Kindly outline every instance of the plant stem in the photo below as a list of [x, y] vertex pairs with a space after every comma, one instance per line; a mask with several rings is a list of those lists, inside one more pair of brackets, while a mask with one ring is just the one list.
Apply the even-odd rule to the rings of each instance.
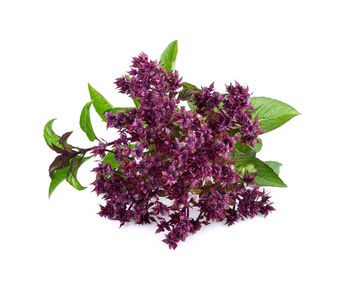
[[[99, 146], [95, 146], [88, 148], [85, 149], [77, 148], [80, 149], [81, 153], [82, 153], [86, 154], [85, 153], [90, 151], [98, 147]], [[110, 142], [105, 145], [108, 146], [115, 144], [114, 143], [116, 142], [112, 141], [114, 142]]]

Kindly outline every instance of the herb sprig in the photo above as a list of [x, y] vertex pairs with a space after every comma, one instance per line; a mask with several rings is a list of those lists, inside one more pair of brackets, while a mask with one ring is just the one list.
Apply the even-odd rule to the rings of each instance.
[[[217, 92], [212, 83], [207, 87], [197, 87], [191, 83], [183, 82], [175, 68], [178, 44], [175, 40], [163, 52], [159, 61], [150, 60], [144, 52], [132, 60], [131, 70], [127, 74], [116, 79], [115, 83], [120, 93], [125, 94], [133, 99], [135, 106], [126, 108], [115, 107], [103, 96], [89, 84], [90, 101], [83, 107], [80, 118], [80, 126], [90, 141], [98, 143], [88, 149], [70, 145], [67, 141], [72, 132], [67, 132], [60, 136], [53, 132], [52, 126], [54, 119], [49, 121], [44, 128], [44, 137], [47, 145], [58, 154], [49, 167], [51, 182], [49, 188], [49, 198], [60, 183], [65, 180], [78, 190], [86, 189], [78, 180], [77, 176], [80, 166], [88, 159], [94, 156], [100, 160], [93, 170], [96, 174], [93, 190], [106, 201], [101, 207], [99, 214], [103, 217], [119, 221], [121, 226], [133, 220], [136, 224], [153, 223], [157, 225], [157, 232], [166, 232], [164, 242], [171, 248], [175, 249], [179, 241], [184, 241], [189, 234], [193, 234], [203, 226], [215, 221], [223, 221], [228, 225], [259, 214], [266, 215], [274, 210], [269, 196], [262, 186], [287, 187], [279, 176], [279, 169], [282, 164], [274, 161], [262, 161], [256, 156], [262, 147], [261, 135], [277, 128], [299, 114], [293, 107], [274, 99], [263, 97], [251, 97], [248, 88], [236, 82], [228, 84], [224, 93]], [[106, 143], [95, 134], [90, 117], [90, 109], [92, 105], [107, 126], [116, 130], [116, 139]], [[180, 101], [187, 102], [188, 108], [180, 107]]]

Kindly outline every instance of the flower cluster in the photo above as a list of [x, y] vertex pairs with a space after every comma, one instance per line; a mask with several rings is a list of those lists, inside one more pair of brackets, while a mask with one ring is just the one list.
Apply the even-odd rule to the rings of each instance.
[[93, 190], [105, 200], [105, 204], [101, 205], [100, 216], [119, 221], [121, 225], [133, 221], [138, 224], [157, 223], [157, 232], [166, 232], [164, 242], [171, 248], [175, 249], [179, 241], [184, 241], [188, 235], [197, 231], [203, 226], [215, 221], [223, 221], [230, 226], [237, 221], [260, 214], [266, 215], [273, 210], [267, 194], [254, 184], [252, 174], [246, 175], [235, 170], [235, 162], [229, 154], [234, 153], [236, 141], [253, 146], [257, 141], [257, 137], [261, 132], [257, 123], [251, 116], [252, 108], [249, 101], [249, 91], [237, 83], [226, 86], [226, 94], [220, 94], [214, 90], [214, 83], [206, 88], [192, 91], [191, 101], [197, 107], [190, 111], [180, 106], [179, 91], [183, 83], [177, 71], [166, 72], [159, 62], [148, 59], [147, 54], [133, 58], [131, 69], [126, 76], [118, 78], [115, 83], [120, 92], [128, 95], [138, 103], [138, 107], [116, 113], [110, 112], [105, 114], [108, 128], [115, 128], [120, 136], [112, 145], [101, 144], [94, 152], [103, 159], [108, 153], [112, 153], [119, 167], [112, 168], [110, 163], [105, 164], [101, 161], [94, 170], [97, 174]]

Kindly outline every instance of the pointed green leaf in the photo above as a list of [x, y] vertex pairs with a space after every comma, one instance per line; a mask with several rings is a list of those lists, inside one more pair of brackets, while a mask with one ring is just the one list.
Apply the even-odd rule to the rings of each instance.
[[62, 147], [60, 143], [59, 144], [60, 138], [60, 137], [54, 133], [52, 129], [52, 125], [55, 119], [51, 119], [53, 120], [48, 121], [44, 127], [44, 138], [48, 146], [52, 149], [52, 144], [56, 145], [54, 146]]
[[273, 169], [276, 174], [279, 175], [280, 169], [280, 168], [282, 165], [281, 163], [274, 161], [265, 161], [265, 165], [266, 164]]
[[168, 72], [174, 70], [175, 66], [175, 64], [178, 48], [178, 44], [177, 39], [169, 44], [162, 54], [160, 59], [161, 65], [164, 65], [164, 69]]
[[268, 132], [277, 128], [282, 125], [288, 121], [292, 118], [300, 114], [299, 112], [289, 105], [280, 101], [274, 99], [263, 97], [251, 97], [250, 101], [252, 105], [255, 110], [252, 115], [254, 119], [257, 115], [259, 120], [258, 123], [260, 127], [265, 131], [263, 132]]
[[194, 85], [190, 83], [186, 82], [184, 82], [182, 83], [183, 87], [183, 88], [190, 89], [195, 91], [199, 91], [200, 89]]
[[244, 147], [240, 141], [237, 141], [235, 147], [235, 151], [239, 153], [251, 156], [255, 156], [257, 152], [258, 153], [261, 150], [262, 146], [262, 140], [259, 138], [258, 140], [259, 142], [255, 144], [254, 143], [254, 147], [249, 146], [251, 145], [245, 145]]
[[141, 104], [139, 102], [140, 98], [139, 97], [135, 97], [133, 100], [134, 104], [135, 104], [136, 108], [140, 106]]
[[105, 112], [113, 108], [113, 105], [107, 101], [104, 96], [103, 96], [89, 84], [88, 85], [89, 90], [90, 94], [90, 97], [93, 102], [93, 105], [97, 113], [99, 114], [103, 121], [106, 121], [105, 116], [104, 117]]
[[83, 108], [80, 117], [80, 125], [81, 129], [85, 132], [87, 136], [90, 141], [98, 140], [93, 130], [90, 117], [90, 108], [93, 101], [89, 101]]
[[60, 169], [56, 171], [53, 175], [52, 179], [50, 183], [49, 190], [49, 199], [56, 188], [66, 177], [69, 170], [69, 167], [65, 167], [65, 168]]
[[252, 163], [257, 170], [257, 176], [255, 177], [255, 181], [258, 185], [263, 186], [288, 187], [287, 186], [279, 177], [272, 168], [258, 158], [246, 155], [241, 155], [237, 154], [233, 157], [236, 162], [235, 166], [238, 168], [242, 167], [247, 166]]
[[91, 157], [86, 157], [84, 158], [80, 157], [76, 157], [71, 160], [71, 161], [69, 170], [67, 174], [66, 181], [71, 184], [74, 188], [78, 190], [83, 190], [87, 188], [83, 186], [82, 186], [78, 180], [77, 179], [77, 173], [79, 168], [85, 160], [89, 159]]
[[243, 154], [254, 157], [256, 154], [256, 150], [255, 152], [254, 148], [249, 145], [245, 145], [244, 147], [240, 141], [237, 141], [235, 145], [235, 151], [238, 153]]
[[118, 168], [121, 164], [116, 161], [113, 153], [110, 152], [109, 151], [103, 160], [104, 165], [105, 164], [109, 163], [111, 164], [111, 168], [114, 169]]
[[56, 120], [57, 119], [52, 119], [45, 125], [44, 130], [44, 138], [48, 146], [55, 151], [59, 153], [63, 153], [65, 149], [66, 150], [70, 152], [72, 152], [73, 146], [69, 145], [67, 142], [68, 137], [70, 136], [72, 132], [67, 132], [61, 137], [54, 133], [52, 129], [52, 125], [54, 120]]
[[[71, 165], [68, 165], [67, 167], [60, 169], [56, 171], [55, 172], [52, 177], [49, 188], [49, 199], [58, 185], [65, 179], [67, 179]], [[81, 165], [88, 159], [92, 157], [84, 157], [80, 164]], [[81, 159], [81, 155], [77, 158]], [[82, 187], [79, 182], [78, 182], [81, 187]], [[68, 162], [71, 163], [71, 162], [72, 161]]]

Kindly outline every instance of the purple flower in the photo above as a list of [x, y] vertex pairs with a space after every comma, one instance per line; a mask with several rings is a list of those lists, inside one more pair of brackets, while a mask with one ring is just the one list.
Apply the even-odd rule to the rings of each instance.
[[105, 155], [106, 149], [106, 145], [101, 142], [100, 141], [98, 147], [94, 148], [92, 151], [95, 155], [99, 155], [102, 159]]
[[143, 155], [143, 151], [144, 149], [141, 143], [140, 142], [136, 142], [135, 147], [135, 153], [137, 158], [141, 158]]
[[[111, 169], [110, 165], [101, 163], [94, 169], [96, 176], [94, 191], [103, 198], [104, 203], [99, 214], [104, 217], [119, 221], [121, 226], [131, 221], [141, 224], [153, 222], [157, 224], [157, 232], [166, 232], [164, 241], [170, 248], [175, 249], [179, 241], [184, 241], [188, 235], [197, 232], [202, 226], [215, 221], [222, 221], [229, 225], [246, 218], [261, 214], [265, 215], [274, 210], [265, 192], [259, 189], [254, 182], [255, 175], [245, 175], [240, 179], [234, 168], [234, 163], [228, 155], [235, 150], [235, 144], [239, 140], [244, 144], [252, 145], [257, 142], [257, 137], [261, 132], [256, 119], [252, 120], [249, 90], [237, 83], [226, 85], [226, 94], [221, 94], [214, 90], [214, 84], [193, 93], [193, 101], [198, 109], [188, 112], [184, 107], [179, 108], [179, 90], [182, 81], [177, 71], [166, 72], [157, 61], [149, 60], [147, 55], [143, 53], [133, 59], [128, 75], [116, 79], [115, 84], [120, 92], [138, 100], [141, 106], [116, 114], [111, 112], [105, 114], [108, 128], [115, 128], [120, 136], [109, 149], [102, 142], [93, 152], [103, 158], [108, 151], [113, 153], [117, 162], [122, 164], [116, 169]], [[232, 138], [226, 131], [235, 130], [235, 134]], [[189, 212], [198, 213], [195, 218]]]
[[177, 173], [174, 165], [171, 165], [168, 169], [168, 171], [162, 171], [162, 175], [165, 185], [172, 185], [176, 183], [177, 181]]

